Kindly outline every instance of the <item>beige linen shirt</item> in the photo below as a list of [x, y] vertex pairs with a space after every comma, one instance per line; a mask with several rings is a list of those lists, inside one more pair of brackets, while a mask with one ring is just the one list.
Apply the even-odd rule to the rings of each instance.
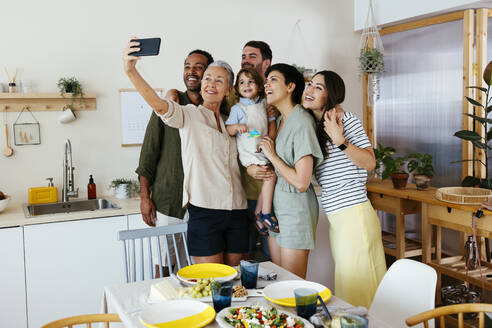
[[183, 207], [190, 203], [196, 206], [211, 209], [230, 210], [247, 208], [246, 196], [241, 181], [238, 160], [238, 155], [235, 137], [230, 137], [226, 130], [223, 118], [219, 117], [222, 133], [218, 131], [216, 120], [213, 112], [201, 105], [181, 105], [167, 99], [169, 106], [168, 112], [163, 115], [159, 115], [165, 124], [178, 129], [181, 139], [181, 146], [184, 175], [183, 188]]

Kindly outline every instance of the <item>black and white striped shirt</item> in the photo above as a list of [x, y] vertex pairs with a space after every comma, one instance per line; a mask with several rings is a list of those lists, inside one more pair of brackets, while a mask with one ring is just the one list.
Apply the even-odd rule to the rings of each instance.
[[[368, 201], [366, 188], [367, 172], [366, 170], [357, 166], [334, 144], [327, 142], [328, 155], [324, 160], [317, 168], [315, 173], [318, 182], [322, 188], [322, 206], [326, 213], [334, 213], [344, 208]], [[361, 123], [354, 114], [345, 112], [342, 121], [344, 130], [343, 134], [346, 140], [353, 145], [360, 148], [370, 148], [371, 144], [365, 132]]]

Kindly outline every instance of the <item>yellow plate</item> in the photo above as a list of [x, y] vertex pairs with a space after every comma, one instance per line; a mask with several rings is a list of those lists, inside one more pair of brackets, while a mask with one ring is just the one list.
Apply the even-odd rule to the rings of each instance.
[[317, 290], [319, 295], [325, 303], [330, 299], [332, 294], [330, 290], [326, 287], [320, 284], [319, 283], [301, 280], [292, 280], [288, 281], [283, 281], [271, 284], [264, 288], [263, 293], [265, 298], [272, 302], [283, 306], [296, 307], [294, 294], [294, 290], [300, 288], [308, 288], [312, 289]]
[[213, 278], [218, 281], [229, 281], [233, 279], [237, 276], [237, 271], [232, 267], [227, 265], [214, 263], [202, 263], [200, 264], [196, 264], [184, 267], [177, 272], [176, 276], [182, 281], [188, 284], [196, 284], [196, 279]]
[[141, 312], [140, 317], [141, 322], [147, 327], [152, 328], [163, 328], [180, 327], [195, 328], [204, 327], [214, 320], [216, 312], [211, 306], [201, 302], [192, 300], [169, 300], [164, 302], [151, 305], [147, 307]]

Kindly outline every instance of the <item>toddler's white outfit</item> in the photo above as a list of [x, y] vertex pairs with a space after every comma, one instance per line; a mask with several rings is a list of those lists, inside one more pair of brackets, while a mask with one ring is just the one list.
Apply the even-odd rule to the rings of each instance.
[[231, 107], [231, 111], [228, 119], [225, 123], [226, 125], [239, 124], [247, 124], [249, 129], [247, 133], [237, 134], [236, 138], [240, 161], [243, 166], [247, 167], [251, 165], [267, 165], [269, 162], [262, 152], [259, 152], [258, 148], [261, 138], [268, 135], [268, 121], [275, 120], [275, 118], [267, 119], [266, 106], [266, 99], [258, 99], [254, 100], [247, 98], [240, 98], [238, 103]]

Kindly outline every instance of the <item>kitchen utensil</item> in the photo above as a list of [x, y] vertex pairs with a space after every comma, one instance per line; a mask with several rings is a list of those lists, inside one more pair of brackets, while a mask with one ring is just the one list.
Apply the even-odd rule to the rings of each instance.
[[6, 144], [3, 152], [6, 157], [8, 157], [12, 156], [13, 152], [13, 149], [9, 146], [8, 139], [8, 131], [7, 114], [7, 110], [8, 109], [4, 108], [3, 122], [5, 127], [5, 142]]
[[332, 319], [331, 315], [323, 301], [321, 297], [319, 295], [317, 296], [319, 303], [320, 303], [325, 314], [329, 320], [333, 320]]
[[8, 139], [8, 124], [5, 123], [5, 147], [3, 151], [4, 156], [9, 157], [13, 155], [13, 149], [9, 146]]

